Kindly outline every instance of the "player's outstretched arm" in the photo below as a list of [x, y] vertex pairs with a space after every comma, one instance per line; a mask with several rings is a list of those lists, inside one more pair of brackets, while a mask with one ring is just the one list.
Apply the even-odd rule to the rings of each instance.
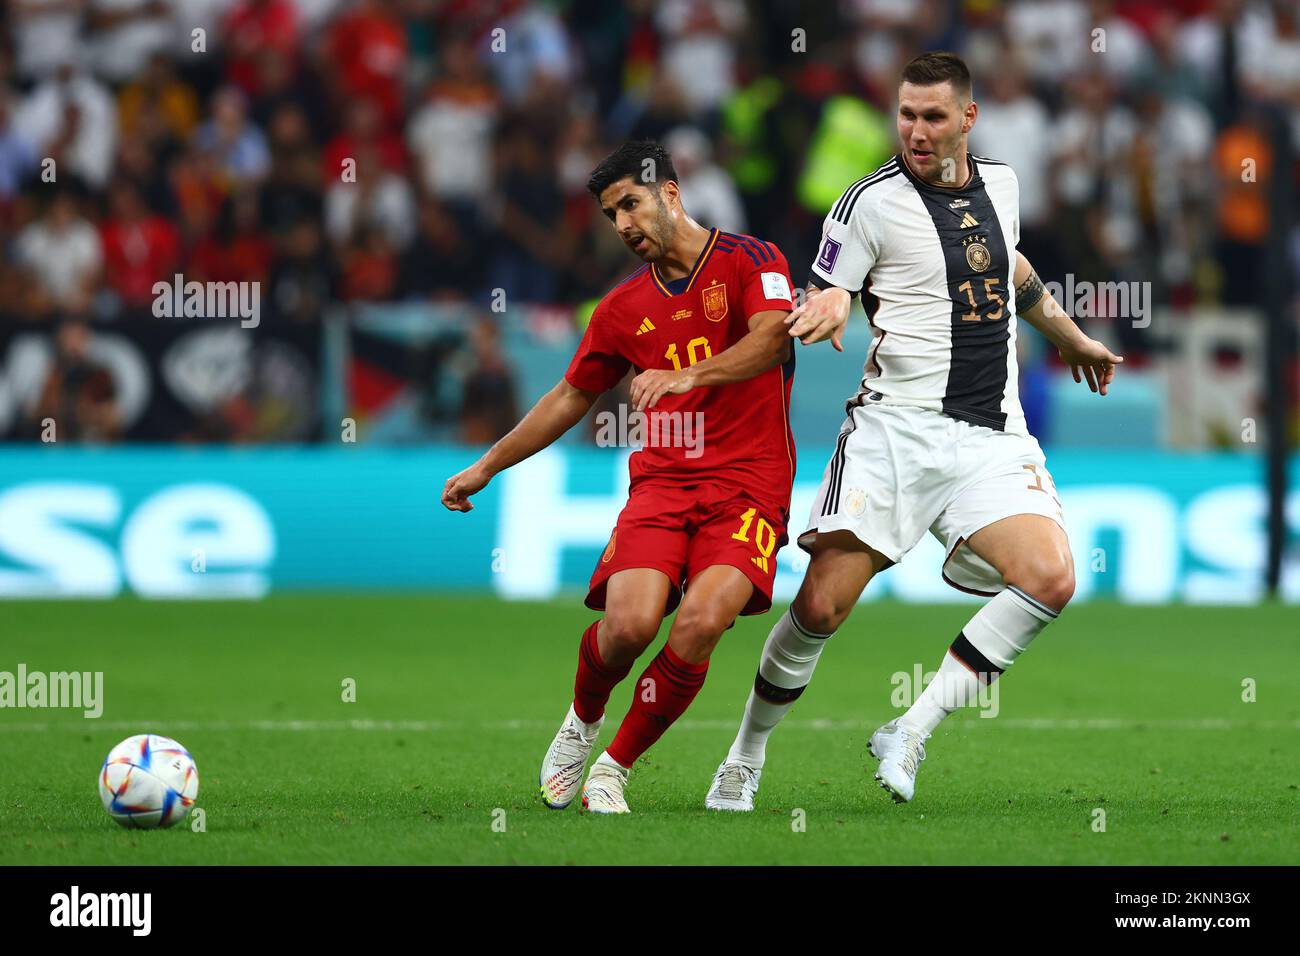
[[664, 394], [682, 394], [692, 388], [728, 384], [749, 379], [786, 360], [790, 343], [785, 331], [785, 320], [788, 313], [783, 310], [765, 310], [748, 317], [749, 332], [728, 348], [716, 355], [681, 370], [649, 369], [636, 376], [631, 384], [630, 399], [636, 410], [651, 409]]
[[509, 433], [498, 441], [474, 464], [447, 480], [440, 500], [449, 510], [466, 512], [474, 508], [468, 497], [486, 486], [494, 475], [550, 445], [587, 414], [600, 393], [578, 389], [562, 378], [525, 416]]
[[852, 295], [845, 289], [834, 286], [824, 289], [817, 287], [810, 282], [807, 287], [805, 302], [786, 317], [785, 324], [789, 326], [788, 335], [799, 338], [803, 344], [810, 345], [829, 338], [835, 350], [843, 351], [842, 336], [848, 321], [851, 307]]
[[1123, 357], [1114, 354], [1103, 344], [1086, 336], [1050, 294], [1037, 274], [1023, 254], [1017, 252], [1013, 280], [1016, 291], [1016, 311], [1057, 347], [1062, 359], [1070, 367], [1076, 383], [1086, 379], [1091, 390], [1105, 396], [1115, 374], [1115, 366], [1124, 362]]

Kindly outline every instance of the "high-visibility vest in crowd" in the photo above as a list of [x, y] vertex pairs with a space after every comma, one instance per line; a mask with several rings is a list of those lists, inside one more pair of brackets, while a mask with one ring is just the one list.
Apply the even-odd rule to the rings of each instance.
[[896, 134], [887, 116], [857, 97], [842, 95], [829, 99], [824, 106], [821, 118], [807, 151], [807, 159], [797, 187], [798, 201], [809, 211], [819, 216], [827, 213], [847, 186], [883, 164], [895, 151]]
[[722, 111], [722, 126], [733, 150], [728, 169], [738, 189], [745, 193], [761, 193], [771, 186], [777, 173], [777, 162], [770, 152], [765, 137], [765, 124], [767, 115], [779, 100], [783, 89], [781, 82], [774, 77], [763, 77], [735, 92], [726, 102]]

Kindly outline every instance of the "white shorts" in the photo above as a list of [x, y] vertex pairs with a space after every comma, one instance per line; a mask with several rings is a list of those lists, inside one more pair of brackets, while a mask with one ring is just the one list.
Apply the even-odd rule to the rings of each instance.
[[1005, 587], [999, 573], [967, 547], [961, 547], [975, 532], [1001, 519], [1022, 513], [1048, 516], [1065, 530], [1060, 501], [1037, 439], [955, 420], [937, 411], [908, 406], [869, 402], [854, 409], [840, 432], [835, 454], [827, 465], [806, 531], [798, 537], [798, 545], [808, 551], [819, 532], [846, 530], [896, 564], [919, 542], [927, 529], [945, 546], [944, 581], [961, 591], [991, 596]]

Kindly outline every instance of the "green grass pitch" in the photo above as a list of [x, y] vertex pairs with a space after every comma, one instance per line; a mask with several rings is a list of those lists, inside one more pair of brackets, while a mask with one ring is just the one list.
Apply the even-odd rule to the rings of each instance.
[[[773, 737], [755, 813], [712, 815], [701, 806], [709, 782], [734, 733], [772, 615], [742, 619], [722, 640], [703, 691], [689, 712], [634, 769], [628, 791], [633, 816], [602, 819], [544, 809], [537, 797], [537, 765], [570, 700], [578, 637], [592, 616], [576, 598], [540, 604], [507, 603], [488, 596], [287, 595], [253, 603], [23, 602], [0, 604], [0, 671], [104, 671], [106, 709], [98, 721], [64, 710], [0, 709], [0, 865], [41, 864], [1295, 864], [1300, 851], [1300, 675], [1295, 608], [1072, 606], [1003, 679], [995, 719], [964, 712], [945, 723], [930, 742], [913, 803], [896, 807], [870, 778], [864, 742], [873, 728], [893, 715], [891, 674], [933, 669], [972, 606], [861, 605], [827, 649], [811, 687]], [[207, 830], [126, 831], [108, 820], [95, 790], [98, 767], [113, 743], [145, 730], [177, 737], [197, 758]], [[631, 679], [616, 691], [602, 738], [607, 744], [631, 699]], [[344, 678], [356, 680], [356, 702], [342, 701]], [[1245, 678], [1256, 681], [1256, 702], [1242, 701]]]

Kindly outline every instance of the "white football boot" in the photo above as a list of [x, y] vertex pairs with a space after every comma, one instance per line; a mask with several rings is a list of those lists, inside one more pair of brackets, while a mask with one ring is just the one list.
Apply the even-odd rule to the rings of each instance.
[[547, 807], [554, 809], [563, 809], [571, 803], [578, 792], [586, 762], [598, 736], [603, 717], [593, 725], [588, 725], [588, 732], [584, 733], [582, 724], [571, 705], [565, 719], [546, 753], [542, 763], [539, 778], [541, 796]]
[[713, 810], [748, 812], [753, 810], [753, 800], [758, 788], [762, 769], [751, 767], [727, 757], [717, 770], [705, 800], [706, 809]]
[[624, 797], [624, 789], [630, 771], [620, 766], [606, 754], [602, 754], [593, 765], [582, 791], [582, 807], [585, 812], [601, 814], [626, 814], [631, 812]]
[[887, 790], [896, 802], [909, 802], [914, 794], [916, 774], [920, 763], [926, 756], [923, 742], [929, 735], [921, 735], [895, 721], [891, 721], [874, 732], [869, 741], [870, 753], [881, 762], [874, 776], [883, 789]]

